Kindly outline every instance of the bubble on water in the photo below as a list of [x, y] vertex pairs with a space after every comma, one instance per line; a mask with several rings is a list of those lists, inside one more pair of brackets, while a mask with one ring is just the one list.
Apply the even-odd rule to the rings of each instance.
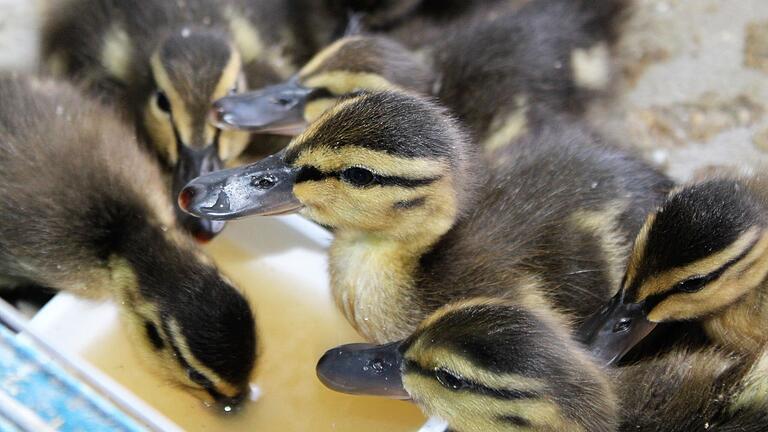
[[232, 407], [228, 405], [227, 406], [223, 406], [225, 407], [223, 408], [225, 412], [230, 412], [232, 411]]

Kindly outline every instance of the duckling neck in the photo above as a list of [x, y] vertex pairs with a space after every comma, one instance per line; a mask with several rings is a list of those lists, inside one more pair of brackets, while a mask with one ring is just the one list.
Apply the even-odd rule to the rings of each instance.
[[768, 285], [768, 281], [764, 281], [760, 287], [754, 289], [738, 301], [721, 312], [704, 321], [704, 328], [708, 335], [719, 344], [741, 353], [754, 353], [760, 351], [768, 339], [768, 335], [766, 335], [764, 323], [768, 323], [768, 295], [764, 292]]
[[422, 306], [414, 292], [419, 260], [451, 227], [428, 234], [407, 238], [348, 231], [338, 232], [329, 252], [332, 290], [337, 305], [350, 323], [362, 335], [373, 342], [382, 343], [407, 337], [423, 317]]
[[768, 340], [768, 335], [765, 331], [765, 323], [768, 323], [768, 234], [758, 242], [753, 251], [747, 258], [749, 264], [730, 280], [725, 282], [721, 290], [721, 295], [736, 299], [731, 304], [704, 320], [704, 327], [708, 335], [718, 343], [736, 351], [747, 354], [754, 353], [760, 351]]

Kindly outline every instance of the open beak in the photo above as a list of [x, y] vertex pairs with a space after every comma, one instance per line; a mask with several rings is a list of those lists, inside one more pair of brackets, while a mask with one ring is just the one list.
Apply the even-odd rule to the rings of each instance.
[[622, 291], [611, 299], [608, 304], [588, 319], [577, 331], [577, 336], [584, 342], [595, 358], [607, 365], [615, 364], [628, 352], [641, 341], [655, 328], [656, 324], [648, 320], [644, 302], [638, 303], [625, 303]]
[[312, 90], [302, 86], [294, 78], [285, 83], [271, 86], [255, 91], [228, 96], [214, 102], [210, 115], [212, 123], [223, 129], [236, 129], [254, 132], [293, 136], [302, 132], [306, 126], [306, 122], [303, 116], [305, 104]]
[[[175, 197], [189, 181], [202, 175], [216, 171], [222, 168], [222, 162], [218, 155], [216, 144], [200, 149], [194, 149], [184, 145], [178, 145], [179, 159], [174, 171], [173, 180], [173, 192]], [[189, 232], [200, 242], [208, 242], [224, 229], [225, 222], [196, 218], [183, 212], [177, 207], [177, 217], [183, 228]]]
[[284, 163], [285, 150], [249, 165], [210, 173], [193, 180], [184, 187], [179, 195], [179, 206], [185, 211], [195, 216], [220, 221], [234, 219], [252, 215], [268, 216], [294, 213], [302, 208], [302, 204], [292, 193], [298, 170]]
[[399, 351], [400, 341], [384, 345], [356, 344], [343, 345], [327, 351], [318, 362], [316, 369], [317, 374], [321, 382], [327, 387], [336, 391], [356, 395], [363, 395], [380, 396], [398, 399], [410, 399], [410, 396], [403, 387], [402, 376], [403, 357]]

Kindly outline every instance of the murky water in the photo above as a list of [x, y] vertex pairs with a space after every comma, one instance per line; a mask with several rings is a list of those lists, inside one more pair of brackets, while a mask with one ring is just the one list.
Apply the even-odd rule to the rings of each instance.
[[336, 310], [328, 295], [304, 288], [299, 281], [277, 273], [224, 239], [220, 239], [208, 248], [223, 270], [243, 288], [256, 310], [262, 349], [256, 380], [263, 394], [259, 400], [248, 404], [236, 415], [222, 416], [190, 395], [160, 380], [142, 365], [119, 327], [115, 326], [103, 340], [97, 342], [84, 355], [92, 362], [185, 429], [191, 431], [394, 431], [414, 431], [426, 420], [415, 407], [407, 402], [339, 394], [326, 389], [316, 380], [315, 362], [327, 348], [343, 343], [358, 341], [358, 337]]

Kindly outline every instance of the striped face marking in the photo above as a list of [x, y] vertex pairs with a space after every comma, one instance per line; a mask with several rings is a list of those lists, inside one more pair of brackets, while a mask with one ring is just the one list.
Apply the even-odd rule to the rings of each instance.
[[[636, 293], [637, 302], [648, 301], [648, 319], [654, 322], [697, 318], [718, 311], [732, 303], [763, 281], [768, 273], [768, 235], [757, 228], [752, 228], [723, 250], [681, 267], [673, 268], [664, 272], [639, 278], [637, 269], [628, 272], [624, 285], [627, 293]], [[640, 237], [634, 252], [641, 255], [652, 252], [644, 249], [645, 241]], [[642, 259], [633, 259], [632, 262], [642, 262]]]
[[285, 162], [300, 170], [294, 188], [294, 194], [305, 206], [305, 214], [320, 223], [338, 228], [351, 228], [370, 232], [414, 230], [427, 218], [440, 219], [442, 214], [452, 218], [455, 211], [455, 198], [449, 173], [451, 164], [449, 157], [438, 152], [407, 145], [407, 141], [389, 143], [396, 132], [383, 127], [371, 128], [359, 119], [350, 118], [368, 96], [359, 96], [341, 101], [314, 123], [301, 135], [294, 139], [287, 149]]
[[[429, 414], [444, 418], [456, 430], [481, 431], [554, 430], [585, 430], [582, 426], [558, 406], [556, 399], [578, 397], [571, 394], [557, 395], [557, 391], [547, 380], [549, 366], [546, 360], [533, 361], [516, 357], [522, 355], [537, 355], [535, 350], [528, 350], [525, 326], [537, 327], [535, 319], [518, 306], [491, 299], [476, 299], [447, 306], [435, 313], [423, 322], [415, 334], [401, 345], [404, 359], [402, 384], [415, 401]], [[470, 342], [461, 329], [454, 327], [459, 323], [476, 331], [484, 331], [490, 336], [477, 339], [483, 344], [494, 341], [502, 346], [518, 346], [514, 341], [521, 341], [522, 348], [503, 348], [487, 347], [487, 351], [498, 353], [478, 362], [483, 350]], [[576, 360], [581, 360], [580, 355], [573, 355]], [[525, 364], [537, 364], [533, 369]], [[507, 328], [504, 322], [512, 323]]]
[[242, 60], [240, 54], [229, 41], [221, 39], [219, 35], [193, 32], [189, 34], [171, 36], [151, 58], [151, 72], [157, 88], [149, 95], [144, 112], [144, 125], [157, 150], [170, 166], [176, 165], [178, 158], [178, 146], [186, 146], [197, 150], [216, 144], [219, 157], [224, 161], [240, 155], [248, 141], [247, 133], [234, 131], [221, 131], [209, 124], [207, 120], [211, 104], [216, 100], [233, 92], [244, 90], [245, 84], [242, 72]]

